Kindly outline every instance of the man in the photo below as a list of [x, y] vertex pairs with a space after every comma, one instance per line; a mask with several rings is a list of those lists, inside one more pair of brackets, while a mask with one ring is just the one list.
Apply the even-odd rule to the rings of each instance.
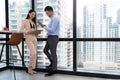
[[[56, 52], [57, 46], [59, 40], [58, 35], [59, 37], [60, 26], [60, 22], [59, 18], [55, 17], [53, 9], [51, 6], [46, 6], [44, 10], [47, 15], [51, 20], [48, 26], [45, 25], [40, 22], [37, 23], [44, 28], [46, 31], [47, 29], [48, 34], [47, 32], [48, 37], [44, 50], [44, 52], [47, 56], [50, 61], [51, 64], [50, 65], [45, 68], [48, 68], [49, 70], [49, 72], [45, 75], [48, 76], [55, 74], [57, 67], [57, 56]], [[49, 51], [50, 49], [50, 53]]]

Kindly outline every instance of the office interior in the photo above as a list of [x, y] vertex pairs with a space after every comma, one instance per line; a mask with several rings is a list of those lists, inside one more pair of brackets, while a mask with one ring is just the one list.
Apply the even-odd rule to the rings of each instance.
[[[0, 80], [24, 80], [22, 79], [29, 80], [61, 80], [59, 79], [68, 80], [92, 80], [90, 79], [99, 80], [113, 80], [120, 79], [120, 43], [120, 30], [120, 4], [119, 6], [120, 1], [118, 0], [63, 0], [0, 0], [0, 20], [1, 18], [0, 25], [0, 50], [2, 54], [0, 62], [0, 76], [1, 74]], [[18, 46], [20, 50], [21, 55], [20, 55], [17, 47], [15, 46], [5, 45], [3, 51], [2, 50], [3, 42], [5, 42], [10, 39], [11, 34], [9, 31], [13, 32], [17, 32], [20, 28], [22, 23], [25, 19], [27, 15], [29, 10], [32, 9], [36, 11], [36, 20], [48, 25], [50, 20], [45, 13], [44, 8], [49, 5], [53, 7], [55, 15], [59, 17], [60, 21], [60, 29], [59, 42], [57, 46], [57, 71], [54, 75], [46, 77], [45, 74], [49, 71], [46, 68], [50, 63], [47, 57], [44, 53], [43, 50], [47, 40], [47, 34], [46, 30], [41, 27], [37, 24], [36, 23], [37, 30], [43, 30], [37, 37], [37, 60], [36, 68], [37, 74], [29, 75], [26, 71], [26, 70], [29, 65], [30, 52], [25, 41], [25, 37], [23, 36], [22, 40]]]

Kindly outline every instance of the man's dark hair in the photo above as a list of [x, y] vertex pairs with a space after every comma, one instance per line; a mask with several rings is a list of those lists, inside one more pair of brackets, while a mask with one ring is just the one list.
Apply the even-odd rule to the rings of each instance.
[[50, 6], [46, 6], [44, 10], [45, 11], [53, 11], [53, 8]]

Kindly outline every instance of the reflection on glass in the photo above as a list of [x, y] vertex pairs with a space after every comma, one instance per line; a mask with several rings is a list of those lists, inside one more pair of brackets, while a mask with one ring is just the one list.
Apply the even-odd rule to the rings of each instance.
[[119, 56], [120, 50], [119, 51], [120, 45], [119, 47], [120, 43], [120, 42], [92, 42], [86, 41], [88, 42], [77, 42], [77, 69], [78, 71], [82, 69], [89, 71], [96, 71], [96, 72], [100, 71], [109, 72], [109, 71], [116, 72], [120, 72], [120, 54]]
[[[120, 4], [119, 6], [120, 1], [118, 0], [92, 0], [89, 2], [88, 0], [84, 0], [81, 4], [81, 0], [77, 0], [77, 37], [80, 38], [116, 38], [120, 37], [119, 33], [120, 27], [119, 28], [120, 24]], [[80, 6], [79, 4], [80, 2]]]
[[[47, 25], [48, 25], [49, 21], [50, 21], [46, 14], [45, 14], [44, 10], [45, 6], [48, 6], [49, 5], [53, 7], [55, 15], [59, 17], [60, 19], [60, 37], [65, 38], [72, 38], [73, 36], [72, 32], [73, 33], [72, 29], [73, 31], [72, 26], [73, 28], [72, 24], [73, 20], [72, 22], [72, 10], [73, 12], [72, 7], [73, 7], [72, 3], [73, 5], [72, 1], [74, 0], [35, 0], [35, 9], [37, 12], [37, 20]], [[41, 34], [38, 36], [43, 38], [47, 37], [46, 34], [48, 32], [44, 31], [43, 30], [42, 34]], [[40, 28], [39, 26], [38, 28]]]

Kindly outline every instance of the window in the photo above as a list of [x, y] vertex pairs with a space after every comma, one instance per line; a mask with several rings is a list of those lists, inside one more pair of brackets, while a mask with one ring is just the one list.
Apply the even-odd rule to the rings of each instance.
[[97, 71], [102, 72], [108, 72], [108, 75], [110, 71], [114, 71], [112, 72], [116, 73], [120, 72], [119, 67], [120, 60], [119, 57], [120, 56], [119, 53], [119, 45], [115, 45], [118, 44], [120, 44], [120, 42], [113, 42], [115, 41], [109, 42], [94, 42], [86, 41], [88, 42], [81, 41], [83, 42], [77, 42], [77, 70], [79, 71], [83, 70], [83, 69], [88, 71], [88, 72], [90, 71], [99, 72]]
[[[4, 27], [6, 27], [6, 20], [5, 7], [5, 1], [1, 0], [0, 3], [1, 3], [0, 8], [1, 15], [0, 16], [1, 19], [0, 24], [0, 30], [3, 30]], [[0, 38], [5, 38], [5, 35], [1, 34], [0, 33]]]
[[[39, 21], [47, 25], [49, 24], [50, 18], [45, 14], [44, 9], [48, 5], [53, 7], [55, 15], [60, 18], [60, 38], [73, 38], [73, 12], [72, 14], [73, 10], [73, 3], [72, 1], [74, 0], [35, 0], [35, 8], [37, 15], [37, 21]], [[68, 40], [69, 41], [63, 41], [65, 40], [61, 41], [60, 41], [58, 45], [57, 51], [58, 63], [58, 69], [61, 70], [68, 70], [72, 71], [73, 63], [73, 46], [72, 48], [73, 42]], [[45, 54], [43, 52], [44, 47], [46, 42], [46, 40], [40, 41], [42, 40], [38, 41], [38, 47], [37, 51], [38, 55], [37, 62], [37, 67], [40, 68], [42, 66], [46, 67], [45, 66], [49, 65], [49, 61]], [[47, 31], [43, 29], [44, 31], [37, 37], [40, 38], [47, 38], [47, 34], [46, 36]], [[37, 25], [37, 29], [41, 29], [41, 27]]]
[[[50, 20], [47, 16], [44, 11], [44, 8], [49, 5], [53, 7], [55, 15], [59, 17], [60, 19], [60, 37], [63, 38], [72, 38], [73, 37], [72, 32], [73, 34], [73, 28], [72, 21], [73, 23], [72, 16], [73, 18], [72, 11], [73, 11], [72, 8], [73, 7], [72, 0], [36, 0], [35, 3], [35, 8], [37, 12], [37, 20], [47, 25], [48, 25], [48, 24]], [[42, 32], [44, 33], [40, 34], [44, 36], [38, 36], [44, 38], [46, 37], [46, 33], [48, 33], [44, 31]], [[54, 1], [54, 5], [53, 3]]]
[[[120, 19], [119, 13], [120, 15], [120, 9], [119, 0], [108, 0], [90, 0], [92, 1], [84, 0], [80, 5], [78, 4], [82, 1], [78, 0], [77, 1], [77, 27], [76, 25], [77, 33], [77, 38], [81, 39], [82, 38], [86, 38], [84, 39], [91, 38], [93, 40], [96, 38], [118, 38], [120, 37], [119, 35], [120, 31], [119, 30]], [[77, 68], [78, 72], [82, 70], [88, 71], [92, 71], [96, 73], [99, 72], [103, 73], [107, 73], [109, 74], [110, 72], [115, 73], [119, 73], [119, 42], [111, 41], [84, 41], [84, 40], [82, 41], [78, 41], [77, 44]]]
[[[17, 30], [15, 31], [19, 30], [20, 26], [22, 22], [26, 17], [28, 12], [31, 8], [29, 7], [31, 6], [30, 3], [31, 5], [30, 0], [22, 0], [24, 1], [19, 0], [15, 1], [17, 0], [10, 0], [9, 3], [9, 29], [12, 30]], [[15, 29], [15, 27], [16, 27], [16, 28]]]
[[[5, 15], [5, 0], [0, 0], [1, 5], [0, 5], [0, 18], [1, 18], [1, 21], [0, 21], [0, 30], [3, 30], [4, 27], [6, 27], [6, 22], [5, 21], [7, 21], [5, 19], [6, 18], [6, 15]], [[5, 60], [6, 59], [5, 51], [3, 51], [2, 60]], [[0, 68], [1, 68], [7, 65], [3, 63], [0, 63]], [[5, 38], [5, 35], [2, 34], [0, 34], [0, 38]], [[2, 49], [2, 46], [0, 45], [0, 49]], [[2, 42], [2, 41], [1, 41]], [[0, 51], [1, 51], [1, 50]]]
[[[119, 51], [120, 46], [120, 42], [114, 41], [94, 41], [94, 39], [101, 38], [99, 39], [107, 38], [105, 39], [114, 38], [116, 39], [120, 37], [119, 33], [120, 16], [120, 1], [118, 0], [82, 0], [32, 0], [1, 0], [0, 3], [1, 3], [0, 7], [2, 22], [0, 22], [0, 30], [1, 30], [6, 26], [5, 24], [6, 22], [5, 17], [6, 17], [10, 20], [6, 20], [9, 22], [9, 30], [18, 31], [22, 22], [26, 17], [28, 12], [31, 8], [35, 8], [35, 10], [37, 14], [37, 21], [39, 21], [47, 25], [49, 24], [50, 18], [45, 14], [44, 9], [48, 5], [53, 7], [55, 15], [59, 17], [60, 19], [60, 40], [57, 47], [57, 62], [58, 60], [57, 68], [58, 70], [67, 71], [72, 71], [73, 73], [86, 72], [99, 73], [104, 74], [104, 73], [116, 75], [119, 75], [120, 71], [120, 54], [119, 56], [120, 50]], [[38, 35], [37, 40], [38, 38], [37, 51], [37, 68], [42, 68], [48, 65], [49, 65], [49, 61], [45, 54], [43, 52], [44, 47], [47, 39], [46, 30], [45, 31], [44, 28], [42, 33]], [[21, 53], [24, 49], [24, 59], [26, 66], [26, 68], [29, 64], [29, 58], [30, 58], [29, 54], [30, 52], [24, 40], [23, 45], [21, 43], [19, 46]], [[9, 56], [10, 58], [15, 59], [21, 59], [17, 50], [16, 46], [13, 46], [11, 52], [12, 52]], [[5, 1], [8, 1], [8, 9], [9, 14], [8, 16], [4, 15], [6, 14], [5, 9]], [[14, 61], [16, 67], [17, 64], [20, 68], [21, 66], [21, 61]], [[6, 38], [5, 37], [5, 35], [0, 35], [0, 39]], [[3, 54], [2, 59], [6, 59], [6, 55], [7, 54]], [[7, 66], [4, 64], [0, 64], [0, 68], [1, 67]], [[42, 29], [41, 27], [37, 25], [37, 29]], [[5, 53], [6, 49], [5, 47], [4, 49], [4, 53]], [[31, 2], [34, 3], [34, 5], [31, 5]], [[75, 5], [72, 4], [76, 1]], [[77, 34], [72, 34], [75, 33]], [[88, 39], [90, 38], [91, 40]]]
[[[94, 0], [91, 0], [90, 2], [87, 0], [85, 0], [81, 3], [81, 0], [77, 0], [77, 37], [80, 38], [118, 38], [119, 36], [119, 29], [120, 31], [119, 27], [120, 19], [119, 20], [120, 16], [120, 9], [119, 0], [96, 0], [98, 1]], [[81, 4], [79, 5], [80, 2]]]
[[[23, 19], [24, 21], [26, 17], [28, 13], [28, 12], [31, 8], [31, 0], [21, 0], [23, 1], [19, 0], [8, 0], [9, 6], [9, 30], [16, 31], [18, 31], [21, 26]], [[10, 55], [11, 58], [17, 59], [21, 59], [19, 54], [17, 50], [17, 48], [13, 47], [11, 52], [12, 52]], [[19, 47], [22, 54], [22, 44], [19, 45]], [[16, 60], [16, 65], [19, 64], [21, 65], [21, 62], [17, 61]]]

